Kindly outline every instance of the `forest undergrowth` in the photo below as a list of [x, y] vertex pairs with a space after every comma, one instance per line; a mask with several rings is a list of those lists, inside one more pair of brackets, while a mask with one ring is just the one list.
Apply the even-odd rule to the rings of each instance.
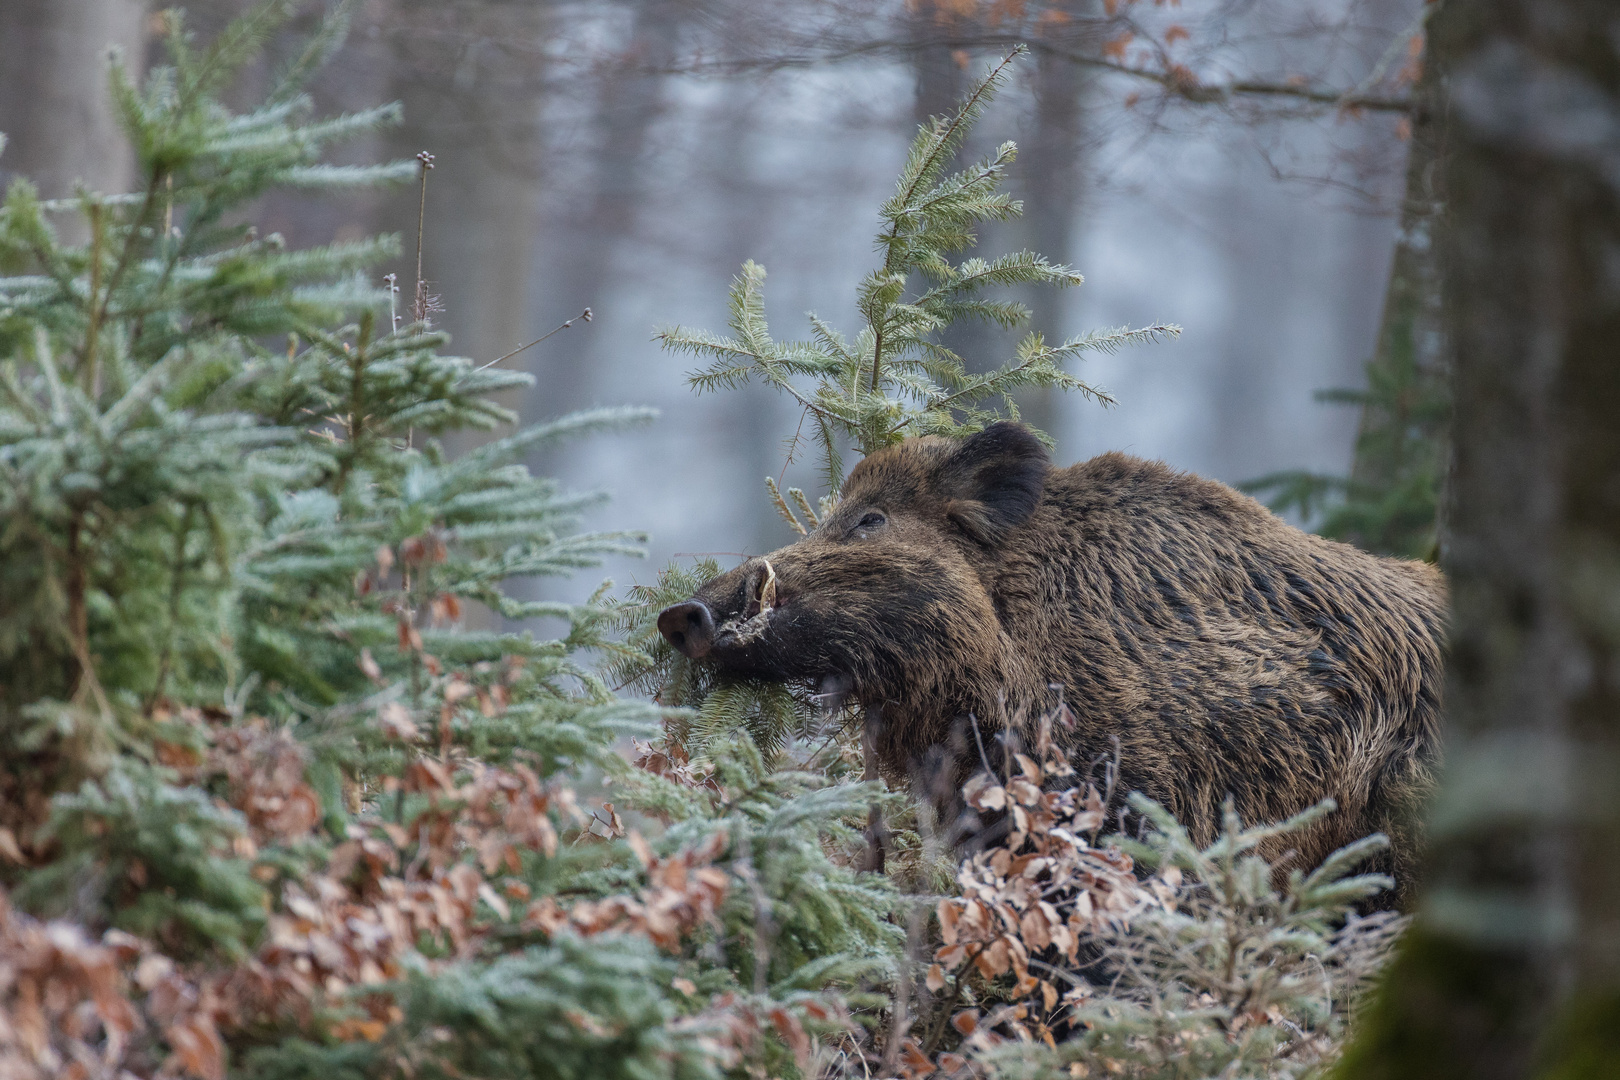
[[[573, 572], [640, 543], [636, 534], [580, 532], [577, 519], [598, 497], [568, 492], [521, 464], [535, 447], [650, 420], [644, 409], [605, 409], [526, 426], [493, 399], [529, 376], [445, 352], [420, 285], [407, 313], [369, 269], [400, 249], [397, 236], [295, 251], [249, 226], [255, 200], [274, 188], [425, 182], [425, 160], [366, 167], [325, 164], [326, 149], [393, 121], [393, 108], [318, 119], [300, 85], [339, 46], [348, 8], [340, 5], [252, 111], [223, 104], [233, 79], [297, 5], [269, 0], [203, 46], [174, 12], [162, 16], [169, 59], [137, 85], [115, 64], [110, 85], [144, 177], [139, 191], [42, 202], [26, 180], [12, 183], [0, 214], [0, 948], [0, 1079], [161, 1077], [352, 1080], [389, 1077], [1306, 1076], [1329, 1063], [1401, 920], [1353, 912], [1388, 880], [1354, 872], [1379, 839], [1353, 845], [1308, 875], [1265, 856], [1329, 806], [1276, 825], [1237, 822], [1202, 846], [1150, 801], [1119, 803], [1064, 762], [1045, 716], [1029, 746], [1008, 746], [1011, 774], [975, 777], [966, 802], [1014, 823], [1004, 843], [959, 862], [915, 802], [862, 771], [858, 718], [819, 706], [806, 689], [727, 683], [679, 662], [648, 628], [662, 593], [683, 594], [708, 567], [674, 568], [621, 603], [604, 586], [579, 605], [516, 600], [505, 583]], [[1013, 146], [957, 174], [946, 168], [1012, 56], [954, 114], [924, 126], [883, 219], [883, 266], [862, 286], [853, 341], [817, 319], [813, 343], [778, 344], [765, 328], [758, 267], [738, 279], [731, 337], [668, 331], [665, 342], [713, 361], [696, 381], [714, 389], [759, 376], [803, 402], [834, 500], [843, 460], [916, 433], [958, 433], [1010, 413], [1026, 386], [1095, 392], [1059, 366], [1082, 353], [1175, 334], [1171, 325], [1101, 332], [1052, 346], [1032, 334], [1001, 368], [973, 375], [936, 338], [961, 317], [1018, 325], [1028, 312], [980, 290], [1079, 280], [1031, 253], [958, 261], [976, 222], [1018, 212], [998, 186]], [[877, 815], [894, 855], [883, 874], [858, 869]], [[475, 451], [451, 459], [437, 440], [464, 429], [501, 431]], [[468, 627], [475, 606], [506, 628], [560, 619], [561, 636]], [[818, 515], [803, 492], [770, 493], [801, 530]], [[72, 216], [88, 239], [63, 239]]]

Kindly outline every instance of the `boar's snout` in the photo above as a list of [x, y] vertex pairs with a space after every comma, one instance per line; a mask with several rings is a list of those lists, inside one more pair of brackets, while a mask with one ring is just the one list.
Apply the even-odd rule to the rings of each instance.
[[709, 608], [699, 600], [691, 599], [664, 609], [658, 616], [657, 627], [668, 644], [690, 659], [700, 659], [710, 652], [715, 633], [715, 623]]

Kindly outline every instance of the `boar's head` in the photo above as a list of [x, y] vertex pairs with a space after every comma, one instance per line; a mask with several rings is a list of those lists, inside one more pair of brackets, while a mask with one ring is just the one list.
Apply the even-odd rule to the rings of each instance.
[[1002, 421], [965, 440], [933, 436], [913, 439], [870, 455], [850, 473], [837, 506], [815, 530], [794, 544], [750, 560], [702, 585], [692, 598], [661, 611], [657, 626], [668, 643], [688, 657], [709, 663], [725, 673], [774, 680], [819, 683], [824, 692], [850, 693], [869, 710], [877, 704], [912, 729], [903, 739], [914, 747], [930, 737], [917, 724], [943, 728], [1008, 683], [1009, 644], [998, 619], [994, 585], [1007, 542], [1028, 523], [1040, 503], [1049, 465], [1045, 449], [1026, 427]]

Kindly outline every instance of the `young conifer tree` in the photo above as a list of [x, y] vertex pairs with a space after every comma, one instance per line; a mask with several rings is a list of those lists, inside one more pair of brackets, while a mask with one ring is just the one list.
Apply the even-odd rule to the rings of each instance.
[[[329, 190], [411, 179], [416, 163], [338, 167], [322, 161], [327, 147], [393, 121], [394, 107], [320, 120], [299, 85], [339, 46], [350, 6], [340, 5], [256, 109], [232, 113], [223, 91], [298, 4], [267, 0], [202, 47], [169, 12], [160, 34], [171, 58], [138, 86], [114, 66], [111, 87], [140, 165], [140, 190], [42, 203], [26, 180], [14, 182], [0, 211], [0, 882], [0, 948], [17, 977], [0, 984], [0, 1009], [27, 1022], [0, 1030], [0, 1072], [10, 1075], [224, 1076], [718, 1076], [749, 1068], [786, 1076], [809, 1066], [816, 1034], [844, 1030], [847, 992], [884, 978], [896, 955], [889, 886], [832, 858], [871, 791], [765, 765], [751, 745], [717, 745], [701, 764], [649, 756], [638, 769], [615, 749], [623, 737], [653, 733], [668, 710], [613, 696], [594, 658], [619, 653], [600, 594], [581, 604], [524, 603], [504, 591], [510, 579], [571, 572], [638, 542], [632, 533], [580, 533], [576, 518], [596, 497], [569, 494], [519, 463], [534, 445], [647, 419], [645, 409], [600, 410], [523, 428], [491, 396], [529, 377], [444, 353], [445, 337], [420, 321], [394, 328], [389, 295], [364, 272], [400, 246], [393, 236], [295, 251], [249, 227], [257, 197], [277, 187]], [[460, 614], [478, 602], [515, 624], [541, 616], [563, 620], [562, 636], [463, 627]], [[455, 460], [436, 441], [447, 430], [504, 428], [496, 439]], [[65, 243], [52, 221], [69, 213], [85, 221], [87, 243]], [[574, 792], [608, 782], [619, 807]]]
[[[975, 245], [980, 224], [1017, 217], [1023, 207], [1000, 187], [1018, 148], [1004, 141], [991, 157], [951, 173], [958, 150], [1027, 48], [1018, 45], [978, 81], [954, 112], [919, 127], [892, 195], [882, 204], [876, 246], [883, 259], [858, 285], [855, 305], [860, 327], [852, 340], [816, 313], [810, 313], [811, 339], [781, 342], [772, 337], [763, 306], [764, 267], [747, 261], [731, 287], [729, 336], [675, 326], [656, 335], [666, 348], [707, 361], [688, 378], [699, 393], [734, 388], [757, 379], [793, 399], [812, 432], [818, 474], [825, 488], [818, 511], [798, 487], [783, 494], [770, 476], [765, 480], [772, 501], [789, 526], [803, 536], [837, 500], [846, 472], [846, 451], [866, 455], [912, 436], [970, 434], [999, 419], [1019, 419], [1016, 392], [1032, 389], [1076, 392], [1107, 406], [1114, 400], [1063, 367], [1089, 352], [1106, 353], [1179, 335], [1180, 327], [1169, 323], [1095, 331], [1052, 345], [1037, 331], [1024, 335], [1011, 358], [979, 374], [940, 339], [957, 322], [982, 319], [1008, 330], [1027, 324], [1031, 310], [997, 290], [1079, 286], [1081, 276], [1028, 250], [986, 258], [961, 256]], [[653, 669], [622, 671], [667, 703], [698, 707], [698, 718], [676, 736], [697, 738], [697, 744], [743, 729], [770, 752], [815, 722], [810, 687], [797, 694], [773, 684], [719, 679], [680, 658], [659, 641], [650, 619], [663, 606], [681, 599], [719, 568], [701, 564], [690, 571], [668, 569], [657, 585], [636, 592], [631, 639], [657, 659]], [[790, 462], [800, 450], [797, 433], [787, 447]]]

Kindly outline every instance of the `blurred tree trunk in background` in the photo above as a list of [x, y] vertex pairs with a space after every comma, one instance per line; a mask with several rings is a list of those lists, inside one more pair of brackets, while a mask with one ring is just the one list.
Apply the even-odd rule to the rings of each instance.
[[1429, 878], [1420, 916], [1341, 1070], [1345, 1078], [1615, 1077], [1620, 1074], [1620, 623], [1620, 124], [1620, 16], [1611, 0], [1481, 0], [1451, 4], [1434, 21], [1431, 56], [1447, 81], [1445, 188], [1448, 204], [1441, 251], [1456, 407], [1447, 558], [1455, 599], [1446, 779], [1431, 815]]
[[968, 53], [953, 48], [948, 41], [953, 24], [960, 16], [940, 5], [937, 0], [920, 0], [913, 6], [909, 4], [906, 19], [908, 35], [911, 39], [910, 59], [915, 78], [914, 121], [918, 126], [927, 123], [931, 117], [948, 115], [955, 108], [967, 86], [964, 63]]
[[1427, 61], [1414, 88], [1408, 122], [1409, 153], [1397, 237], [1375, 350], [1368, 368], [1368, 392], [1361, 409], [1350, 479], [1353, 490], [1379, 494], [1384, 511], [1362, 515], [1360, 524], [1342, 537], [1366, 550], [1413, 555], [1427, 546], [1430, 559], [1439, 557], [1437, 495], [1447, 454], [1449, 410], [1449, 382], [1442, 320], [1438, 236], [1443, 204], [1441, 180], [1443, 126], [1436, 65]]
[[1295, 312], [1281, 309], [1267, 319], [1256, 319], [1254, 313], [1271, 311], [1290, 278], [1314, 253], [1305, 249], [1300, 232], [1289, 219], [1266, 212], [1265, 197], [1256, 195], [1256, 174], [1234, 168], [1210, 197], [1210, 219], [1223, 223], [1222, 263], [1215, 285], [1226, 297], [1223, 307], [1227, 325], [1213, 338], [1220, 360], [1204, 370], [1203, 396], [1210, 414], [1211, 471], [1215, 476], [1240, 477], [1253, 474], [1257, 462], [1269, 455], [1274, 417], [1278, 411], [1269, 341], [1290, 331]]
[[[452, 335], [451, 351], [484, 364], [539, 336], [528, 306], [542, 175], [539, 90], [546, 68], [540, 48], [550, 5], [503, 1], [444, 5], [434, 0], [396, 0], [380, 23], [404, 28], [393, 33], [386, 98], [402, 102], [404, 122], [391, 132], [383, 158], [410, 158], [423, 151], [433, 154], [423, 217], [423, 275], [430, 298], [429, 322]], [[414, 184], [381, 196], [375, 203], [373, 229], [401, 234], [402, 257], [392, 268], [398, 275], [400, 323], [412, 320], [420, 187]], [[445, 438], [445, 448], [454, 457], [493, 437], [468, 429]], [[481, 605], [468, 605], [465, 623], [474, 628], [494, 628], [500, 620]], [[513, 391], [501, 400], [531, 421], [538, 418]]]
[[[927, 125], [932, 117], [950, 116], [986, 61], [953, 44], [956, 39], [973, 39], [974, 29], [970, 17], [948, 0], [920, 0], [907, 4], [903, 23], [914, 80], [913, 115], [915, 126]], [[996, 327], [965, 321], [947, 328], [939, 337], [939, 342], [963, 358], [970, 373], [990, 370], [999, 362], [1003, 336]], [[980, 252], [961, 252], [957, 259], [1004, 250], [993, 226], [985, 225], [977, 229]], [[984, 156], [972, 135], [957, 154], [963, 160]], [[909, 287], [923, 288], [922, 275], [914, 275]]]
[[137, 76], [143, 68], [146, 15], [145, 0], [0, 0], [0, 129], [8, 138], [0, 163], [0, 188], [14, 175], [30, 176], [47, 199], [71, 195], [76, 181], [103, 192], [124, 191], [132, 181], [133, 157], [122, 134], [108, 93], [107, 62], [111, 46], [122, 49], [125, 63]]
[[[673, 61], [684, 8], [683, 0], [644, 0], [631, 6], [630, 27], [618, 59], [619, 69], [600, 78], [593, 128], [596, 144], [584, 209], [578, 217], [563, 223], [564, 237], [554, 292], [543, 300], [544, 332], [591, 307], [613, 320], [606, 294], [613, 276], [614, 259], [624, 242], [635, 238], [649, 174], [647, 135], [664, 112], [662, 96], [668, 76], [659, 72]], [[603, 388], [598, 386], [594, 335], [585, 333], [533, 357], [528, 363], [539, 377], [526, 413], [536, 416], [559, 415], [591, 404]], [[545, 455], [529, 463], [540, 472], [555, 471], [555, 461]], [[615, 401], [623, 393], [613, 387]]]
[[[713, 148], [709, 182], [723, 197], [733, 220], [715, 248], [717, 266], [735, 275], [745, 261], [757, 257], [775, 201], [770, 190], [755, 180], [751, 164], [759, 158], [751, 140], [760, 127], [757, 97], [741, 96], [725, 103], [708, 138]], [[735, 451], [747, 461], [744, 491], [757, 497], [745, 504], [751, 509], [751, 527], [737, 550], [764, 552], [774, 550], [793, 537], [765, 494], [763, 476], [783, 473], [786, 454], [783, 425], [784, 413], [776, 393], [766, 385], [752, 384], [734, 390], [738, 407], [729, 426]]]
[[[423, 150], [435, 155], [428, 182], [423, 249], [426, 287], [445, 309], [430, 320], [453, 336], [453, 351], [483, 363], [518, 347], [535, 327], [525, 318], [540, 186], [539, 111], [533, 86], [543, 75], [544, 57], [534, 44], [543, 41], [547, 6], [511, 2], [444, 6], [430, 0], [399, 0], [398, 13], [414, 32], [399, 35], [391, 96], [404, 104], [404, 123], [394, 132], [386, 156], [408, 158]], [[401, 233], [404, 255], [399, 267], [399, 308], [407, 322], [413, 297], [419, 192], [414, 185], [380, 201], [376, 229]]]
[[[1082, 190], [1080, 157], [1083, 144], [1084, 97], [1091, 81], [1080, 64], [1053, 51], [1036, 51], [1033, 76], [1033, 125], [1028, 139], [1021, 141], [1018, 169], [1022, 176], [1022, 197], [1024, 205], [1022, 248], [1042, 253], [1052, 262], [1073, 265], [1077, 255], [1075, 242]], [[1060, 342], [1070, 332], [1065, 314], [1073, 298], [1067, 291], [1045, 288], [1032, 290], [1025, 300], [1032, 312], [1030, 328], [1043, 334], [1050, 344]], [[1046, 389], [1030, 392], [1021, 403], [1025, 419], [1063, 444], [1062, 411], [1057, 395]], [[1066, 6], [1090, 9], [1091, 0], [1078, 0]]]

